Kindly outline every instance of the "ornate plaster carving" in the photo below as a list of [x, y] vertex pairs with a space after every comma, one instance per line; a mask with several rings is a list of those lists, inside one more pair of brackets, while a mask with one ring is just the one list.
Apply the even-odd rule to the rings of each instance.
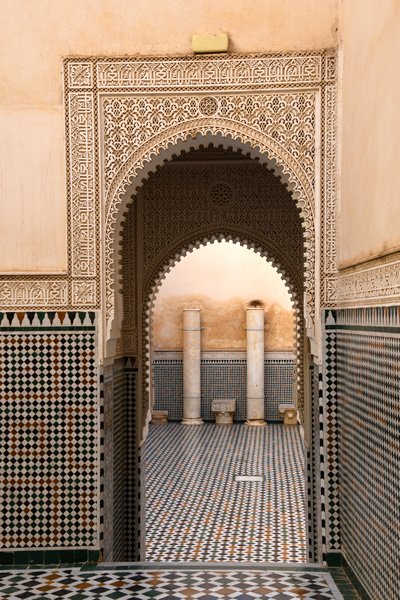
[[[111, 197], [106, 223], [106, 253], [105, 257], [106, 271], [106, 286], [107, 318], [112, 321], [113, 315], [115, 278], [114, 255], [115, 239], [118, 229], [118, 218], [121, 212], [121, 206], [127, 205], [126, 190], [134, 174], [139, 175], [139, 164], [143, 168], [144, 164], [151, 161], [151, 156], [159, 153], [161, 148], [165, 149], [172, 143], [173, 147], [183, 140], [194, 137], [198, 134], [206, 138], [207, 134], [216, 135], [221, 135], [225, 138], [239, 138], [241, 142], [253, 147], [260, 147], [260, 154], [272, 155], [285, 172], [288, 164], [292, 167], [290, 171], [291, 182], [294, 189], [293, 195], [298, 198], [297, 204], [301, 212], [306, 232], [305, 250], [307, 259], [306, 284], [306, 291], [308, 315], [312, 323], [315, 312], [315, 279], [314, 275], [315, 255], [315, 240], [312, 189], [308, 181], [297, 172], [302, 171], [296, 160], [289, 156], [285, 149], [281, 146], [282, 154], [288, 155], [285, 162], [280, 158], [278, 152], [274, 156], [269, 147], [280, 146], [264, 134], [260, 134], [248, 127], [241, 128], [229, 122], [220, 122], [207, 119], [203, 123], [200, 119], [197, 123], [190, 122], [188, 130], [182, 132], [184, 126], [180, 125], [174, 127], [175, 132], [169, 130], [163, 131], [157, 144], [148, 149], [144, 144], [145, 155], [140, 155], [129, 161], [137, 167], [128, 168], [124, 178], [122, 173], [117, 174], [122, 183]], [[193, 148], [201, 143], [192, 139], [190, 143]], [[135, 181], [140, 183], [140, 176]], [[308, 188], [309, 197], [304, 187]]]
[[[69, 217], [69, 269], [66, 277], [53, 280], [59, 288], [57, 295], [65, 308], [100, 308], [101, 247], [100, 228], [103, 219], [106, 308], [108, 319], [111, 323], [118, 294], [115, 278], [116, 245], [120, 234], [121, 217], [129, 201], [128, 185], [136, 187], [159, 164], [174, 153], [173, 145], [197, 143], [199, 136], [223, 137], [230, 144], [240, 144], [262, 160], [268, 160], [289, 187], [303, 215], [306, 244], [306, 289], [308, 314], [313, 319], [315, 308], [315, 287], [320, 285], [314, 272], [315, 264], [321, 264], [321, 301], [326, 307], [336, 304], [335, 179], [335, 158], [334, 154], [336, 58], [334, 50], [283, 54], [145, 58], [70, 58], [65, 60], [64, 80], [65, 84], [67, 187]], [[15, 303], [9, 305], [8, 280], [3, 285], [4, 309], [35, 306], [36, 296], [32, 280], [14, 276], [21, 292], [15, 295]], [[315, 217], [316, 202], [320, 204], [319, 211], [327, 216], [327, 226], [321, 228]], [[83, 280], [87, 280], [91, 292], [82, 294]], [[38, 276], [35, 284], [40, 287], [43, 277]], [[104, 163], [100, 173], [100, 158]]]
[[396, 253], [388, 256], [373, 260], [355, 267], [342, 270], [339, 274], [338, 283], [338, 306], [370, 306], [376, 304], [398, 304], [400, 301], [400, 253]]
[[[201, 90], [242, 89], [265, 89], [266, 86], [311, 85], [321, 83], [324, 57], [320, 52], [305, 52], [297, 54], [292, 53], [263, 56], [244, 55], [208, 57], [168, 57], [131, 60], [133, 59], [99, 60], [97, 64], [97, 79], [99, 88], [105, 90], [115, 89], [153, 92], [158, 90], [169, 91], [177, 90], [181, 91], [197, 89]], [[326, 75], [331, 78], [335, 61], [332, 52], [326, 64]], [[74, 85], [82, 76], [78, 70], [76, 79], [71, 79]]]
[[60, 279], [25, 279], [6, 279], [0, 282], [0, 307], [27, 309], [31, 308], [54, 309], [63, 308], [68, 302], [68, 284], [66, 280]]
[[[143, 390], [149, 393], [151, 315], [155, 298], [166, 274], [183, 256], [210, 241], [225, 239], [244, 244], [258, 252], [275, 266], [289, 288], [295, 308], [298, 375], [298, 405], [301, 412], [303, 405], [302, 354], [303, 342], [303, 237], [299, 213], [289, 192], [266, 167], [253, 160], [246, 159], [241, 153], [208, 146], [200, 150], [182, 154], [151, 175], [134, 198], [123, 225], [122, 249], [119, 275], [122, 279], [123, 303], [122, 338], [117, 350], [120, 355], [136, 355], [138, 351], [136, 332], [137, 310], [141, 310], [143, 327], [142, 352], [146, 366]], [[135, 269], [136, 255], [141, 257]], [[211, 153], [211, 160], [206, 159]]]
[[[261, 255], [277, 269], [285, 283], [292, 298], [294, 313], [294, 323], [296, 344], [295, 357], [296, 355], [297, 407], [302, 416], [304, 409], [303, 347], [304, 335], [304, 323], [301, 288], [295, 284], [291, 275], [281, 263], [277, 261], [274, 254], [270, 254], [266, 248], [248, 238], [225, 232], [196, 238], [189, 243], [177, 246], [179, 250], [163, 260], [153, 279], [149, 281], [144, 291], [143, 316], [143, 329], [144, 333], [142, 343], [143, 347], [142, 352], [145, 366], [144, 373], [143, 415], [147, 415], [147, 420], [150, 420], [150, 406], [149, 402], [151, 383], [151, 340], [150, 333], [155, 301], [163, 281], [168, 273], [181, 258], [194, 250], [211, 242], [224, 239], [231, 240], [235, 243], [245, 245]], [[130, 331], [126, 339], [126, 343], [130, 344]], [[122, 349], [127, 353], [127, 346]]]

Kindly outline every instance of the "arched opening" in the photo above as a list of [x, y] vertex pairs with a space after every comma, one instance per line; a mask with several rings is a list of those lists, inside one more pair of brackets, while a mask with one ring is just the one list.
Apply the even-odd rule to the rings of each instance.
[[[146, 442], [146, 561], [153, 562], [243, 562], [304, 562], [306, 557], [304, 490], [304, 447], [299, 425], [284, 425], [280, 408], [295, 404], [295, 334], [294, 309], [288, 289], [278, 273], [266, 259], [243, 245], [222, 240], [195, 248], [173, 267], [155, 293], [150, 327], [151, 387], [152, 397], [150, 401], [152, 420]], [[247, 393], [248, 375], [247, 368], [252, 360], [247, 351], [246, 309], [256, 304], [263, 306], [262, 357], [263, 365], [256, 368], [253, 375], [262, 377], [263, 413], [268, 427], [256, 428], [245, 426], [249, 401]], [[181, 425], [185, 414], [185, 352], [183, 348], [186, 313], [198, 315], [201, 323], [199, 369], [201, 373], [198, 390], [200, 427]], [[233, 409], [234, 413], [216, 412], [220, 408]]]
[[[270, 168], [236, 148], [207, 143], [175, 154], [172, 159], [153, 171], [133, 195], [131, 191], [121, 230], [119, 284], [121, 295], [114, 321], [119, 323], [114, 350], [105, 363], [105, 505], [113, 506], [113, 525], [105, 523], [104, 539], [105, 559], [114, 560], [145, 558], [145, 523], [143, 490], [145, 482], [143, 443], [147, 435], [151, 404], [150, 367], [152, 358], [150, 350], [150, 319], [155, 293], [168, 271], [180, 257], [203, 243], [217, 239], [234, 240], [253, 248], [272, 261], [285, 278], [292, 294], [296, 315], [297, 410], [307, 438], [310, 430], [308, 420], [309, 408], [308, 387], [304, 385], [304, 349], [306, 344], [304, 308], [305, 286], [305, 247], [310, 245], [305, 240], [300, 210], [287, 187]], [[107, 431], [108, 407], [107, 394], [113, 397], [113, 434]], [[111, 439], [118, 439], [120, 446], [111, 448], [107, 457], [107, 436]], [[118, 419], [122, 424], [118, 435]], [[114, 479], [108, 474], [111, 468]]]

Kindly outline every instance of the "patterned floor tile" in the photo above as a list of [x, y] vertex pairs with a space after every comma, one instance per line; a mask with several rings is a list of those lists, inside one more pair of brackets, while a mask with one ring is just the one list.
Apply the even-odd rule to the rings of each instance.
[[166, 571], [162, 570], [150, 571], [119, 570], [86, 572], [75, 569], [60, 569], [56, 570], [38, 570], [8, 571], [0, 573], [0, 599], [23, 600], [83, 600], [106, 599], [115, 600], [136, 599], [177, 600], [181, 599], [198, 600], [218, 600], [230, 598], [237, 600], [264, 599], [287, 600], [298, 598], [313, 600], [342, 600], [343, 596], [339, 592], [330, 575], [324, 572], [296, 572], [282, 571], [278, 572], [252, 571], [241, 572], [229, 570], [223, 571]]
[[[219, 427], [214, 424], [205, 424], [200, 427], [189, 427], [176, 423], [151, 426], [148, 439], [147, 454], [146, 560], [152, 562], [185, 562], [196, 561], [239, 562], [243, 561], [288, 562], [306, 562], [306, 550], [304, 491], [304, 447], [298, 428], [279, 425], [269, 425], [265, 428], [250, 428], [238, 423], [230, 427]], [[237, 481], [237, 475], [262, 475], [263, 481]]]

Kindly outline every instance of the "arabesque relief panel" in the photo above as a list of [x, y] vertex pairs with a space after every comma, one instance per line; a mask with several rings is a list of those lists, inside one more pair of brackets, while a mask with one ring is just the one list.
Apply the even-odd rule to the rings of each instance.
[[[114, 313], [115, 295], [116, 242], [120, 232], [120, 215], [128, 201], [123, 195], [136, 175], [138, 183], [155, 166], [158, 156], [176, 142], [207, 133], [218, 134], [238, 140], [268, 157], [277, 172], [287, 184], [303, 215], [306, 243], [306, 289], [309, 314], [313, 319], [315, 308], [315, 286], [321, 286], [321, 301], [325, 307], [336, 304], [336, 219], [335, 150], [336, 113], [336, 56], [334, 51], [323, 51], [265, 55], [193, 56], [130, 59], [106, 58], [71, 58], [65, 60], [64, 83], [66, 122], [66, 145], [69, 267], [67, 276], [54, 278], [51, 296], [45, 292], [49, 285], [46, 277], [9, 276], [0, 282], [0, 304], [2, 308], [102, 308], [102, 289], [100, 283], [103, 246], [104, 254], [107, 315], [111, 322]], [[316, 201], [324, 220], [324, 228], [315, 222]], [[320, 263], [320, 284], [314, 273], [314, 265]], [[103, 241], [100, 237], [101, 220], [104, 226]], [[12, 292], [18, 286], [18, 295]]]

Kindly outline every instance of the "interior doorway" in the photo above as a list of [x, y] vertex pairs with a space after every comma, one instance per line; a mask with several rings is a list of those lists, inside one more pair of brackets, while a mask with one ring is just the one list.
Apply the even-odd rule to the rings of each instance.
[[[278, 273], [267, 260], [242, 245], [222, 240], [196, 249], [175, 265], [158, 290], [151, 321], [152, 420], [146, 442], [146, 562], [304, 562], [306, 558], [304, 487], [305, 451], [300, 424], [283, 425], [282, 407], [295, 406], [296, 388], [295, 366], [296, 346], [294, 311], [289, 292]], [[261, 385], [266, 426], [246, 426], [248, 397], [247, 374], [248, 357], [246, 350], [249, 327], [246, 323], [247, 308], [255, 305], [263, 307]], [[186, 394], [184, 379], [185, 359], [182, 352], [185, 333], [184, 313], [198, 311], [201, 324], [201, 345], [199, 401], [200, 424], [184, 425]], [[215, 409], [222, 408], [234, 409], [232, 413], [216, 413]]]
[[[206, 144], [187, 145], [154, 171], [141, 186], [136, 188], [125, 213], [121, 231], [120, 258], [120, 298], [116, 306], [120, 327], [115, 347], [115, 357], [105, 370], [105, 397], [113, 398], [113, 429], [106, 428], [106, 440], [117, 434], [118, 445], [114, 447], [109, 441], [105, 459], [105, 504], [119, 508], [113, 511], [112, 531], [106, 532], [105, 557], [112, 556], [114, 560], [146, 560], [146, 530], [145, 491], [146, 481], [146, 449], [153, 402], [151, 370], [154, 356], [151, 341], [151, 317], [157, 293], [167, 274], [182, 257], [208, 242], [225, 240], [239, 243], [255, 251], [274, 265], [282, 275], [290, 292], [294, 310], [295, 328], [295, 355], [296, 369], [295, 402], [299, 421], [307, 433], [307, 405], [309, 398], [304, 395], [304, 374], [305, 322], [304, 318], [305, 274], [305, 246], [301, 214], [288, 188], [269, 166], [226, 144], [212, 143], [212, 135]], [[118, 419], [126, 419], [118, 429]]]

